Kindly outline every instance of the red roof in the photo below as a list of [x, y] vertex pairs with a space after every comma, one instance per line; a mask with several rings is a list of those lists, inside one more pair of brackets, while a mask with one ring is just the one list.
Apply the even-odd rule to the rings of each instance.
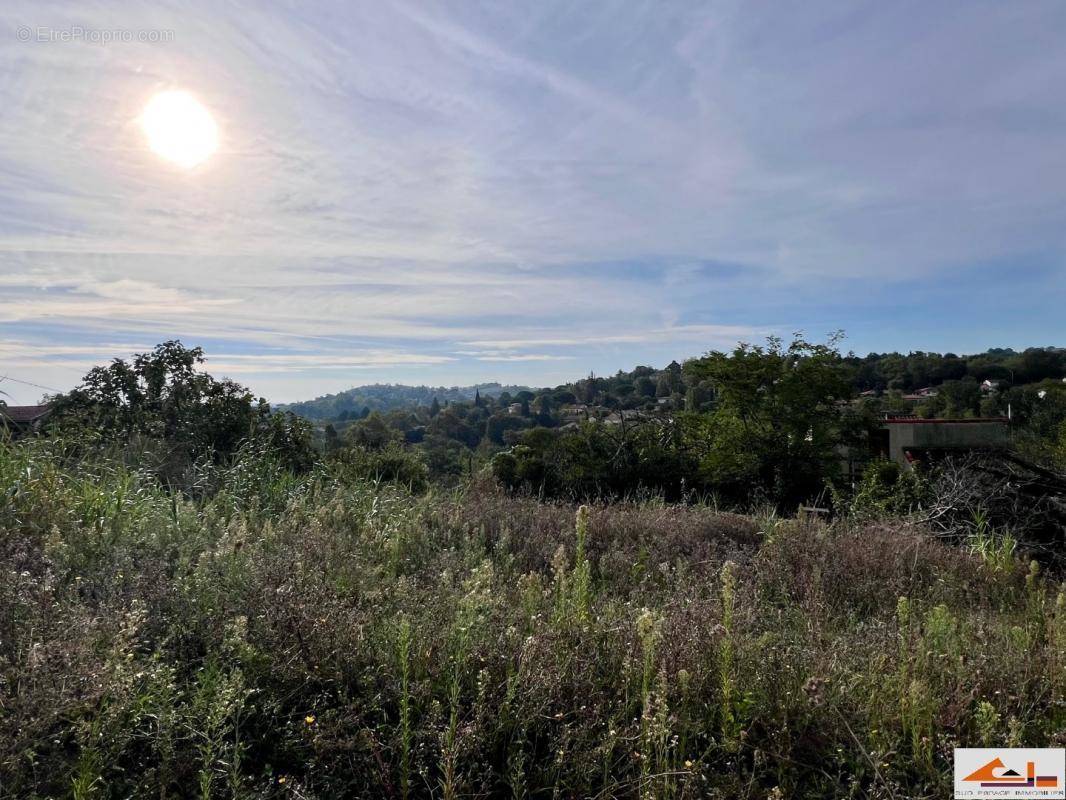
[[51, 407], [48, 405], [36, 405], [34, 406], [0, 406], [0, 415], [16, 423], [29, 423], [41, 418], [47, 414]]

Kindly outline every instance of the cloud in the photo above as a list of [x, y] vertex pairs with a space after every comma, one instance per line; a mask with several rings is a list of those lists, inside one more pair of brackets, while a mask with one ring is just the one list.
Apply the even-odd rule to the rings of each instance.
[[495, 354], [482, 354], [474, 356], [477, 361], [492, 362], [527, 362], [550, 361], [569, 361], [574, 359], [574, 356], [566, 356], [545, 354], [525, 353], [497, 353]]
[[407, 352], [374, 350], [352, 352], [346, 355], [295, 354], [244, 354], [222, 353], [208, 357], [207, 369], [226, 374], [259, 374], [268, 372], [297, 373], [318, 370], [366, 370], [385, 367], [439, 365], [457, 360], [451, 356], [423, 354]]
[[[582, 337], [550, 338], [537, 338], [537, 344], [544, 346], [572, 347], [587, 344], [625, 344], [645, 342], [669, 342], [694, 341], [712, 344], [735, 344], [739, 341], [772, 334], [772, 329], [761, 330], [744, 326], [704, 325], [682, 325], [672, 327], [644, 330], [628, 334], [597, 335], [593, 333]], [[473, 340], [465, 343], [476, 346], [506, 348], [520, 347], [529, 340]]]
[[[1060, 3], [980, 5], [964, 15], [947, 6], [869, 3], [846, 9], [823, 1], [770, 10], [739, 3], [509, 4], [322, 3], [313, 9], [173, 0], [136, 7], [115, 1], [41, 3], [17, 0], [4, 9], [12, 26], [174, 31], [167, 43], [22, 42], [0, 37], [0, 217], [0, 335], [59, 353], [71, 341], [96, 349], [84, 361], [108, 355], [106, 345], [178, 337], [232, 354], [260, 353], [264, 358], [224, 362], [290, 396], [311, 395], [346, 371], [386, 380], [445, 371], [478, 379], [513, 376], [534, 382], [582, 372], [666, 361], [772, 333], [848, 328], [857, 348], [970, 348], [1062, 337], [1063, 183], [1061, 86], [1066, 76], [1066, 11]], [[222, 144], [216, 156], [190, 173], [168, 166], [147, 150], [135, 119], [152, 93], [175, 86], [196, 93], [218, 118]], [[1030, 294], [1001, 292], [1003, 328], [975, 324], [971, 313], [992, 281], [956, 282], [950, 305], [935, 290], [975, 264], [993, 263], [997, 286], [1032, 262], [1056, 266]]]

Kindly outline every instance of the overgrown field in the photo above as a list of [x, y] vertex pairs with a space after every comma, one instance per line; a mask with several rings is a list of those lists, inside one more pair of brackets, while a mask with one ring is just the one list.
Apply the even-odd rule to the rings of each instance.
[[203, 474], [192, 497], [172, 493], [117, 461], [78, 462], [53, 441], [0, 446], [0, 797], [368, 797], [742, 797], [949, 797], [952, 746], [1065, 744], [1066, 597], [1059, 582], [986, 542], [980, 552], [936, 540], [903, 522], [807, 523], [647, 502], [577, 507], [510, 497], [478, 484], [456, 494], [413, 497], [391, 485], [342, 482], [319, 470], [295, 479], [264, 458], [246, 457], [231, 468]]

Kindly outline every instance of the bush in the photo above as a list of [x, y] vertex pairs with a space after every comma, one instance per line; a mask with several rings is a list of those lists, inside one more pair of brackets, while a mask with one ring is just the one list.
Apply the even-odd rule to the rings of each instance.
[[905, 470], [893, 461], [876, 461], [868, 465], [851, 499], [842, 503], [838, 495], [837, 505], [845, 508], [854, 517], [862, 519], [908, 516], [928, 507], [933, 499], [933, 491], [928, 480], [917, 469]]
[[300, 476], [249, 450], [231, 467], [218, 467], [195, 499], [169, 493], [157, 480], [114, 459], [77, 460], [55, 440], [0, 445], [0, 771], [4, 797], [530, 797], [927, 797], [947, 794], [954, 745], [1060, 744], [1066, 724], [1061, 673], [1066, 645], [1066, 594], [1054, 578], [1015, 566], [991, 570], [982, 558], [898, 522], [822, 525], [782, 520], [766, 533], [751, 518], [656, 501], [575, 506], [505, 494], [480, 481], [452, 494], [414, 496], [403, 487], [425, 473], [407, 451], [356, 452]]
[[353, 447], [338, 451], [329, 461], [329, 473], [343, 483], [352, 483], [370, 480], [396, 483], [415, 493], [424, 492], [428, 486], [428, 468], [416, 452], [393, 442], [380, 449]]

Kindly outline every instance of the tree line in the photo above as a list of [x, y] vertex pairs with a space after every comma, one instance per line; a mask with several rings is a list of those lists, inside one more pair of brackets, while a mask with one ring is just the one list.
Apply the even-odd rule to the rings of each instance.
[[[204, 351], [167, 341], [148, 353], [93, 369], [77, 389], [56, 398], [50, 430], [76, 434], [74, 440], [152, 454], [154, 468], [169, 481], [186, 482], [193, 466], [230, 461], [251, 450], [270, 453], [284, 468], [300, 472], [321, 461], [347, 477], [396, 481], [417, 490], [487, 472], [510, 490], [548, 496], [585, 498], [653, 493], [671, 500], [713, 496], [729, 504], [767, 503], [787, 507], [823, 499], [850, 479], [842, 470], [849, 457], [869, 453], [868, 440], [886, 411], [932, 417], [1011, 415], [1017, 449], [1035, 462], [1059, 470], [1066, 463], [1066, 357], [1061, 349], [993, 350], [973, 357], [922, 353], [858, 356], [840, 353], [840, 335], [818, 344], [798, 335], [790, 341], [774, 338], [655, 369], [643, 366], [608, 377], [590, 376], [555, 388], [475, 387], [472, 398], [414, 388], [418, 402], [384, 411], [365, 409], [316, 425], [289, 410], [279, 412], [238, 383], [213, 378], [203, 370]], [[921, 388], [934, 389], [920, 396], [907, 394]], [[993, 390], [977, 381], [996, 381]], [[393, 398], [401, 387], [387, 387]]]

